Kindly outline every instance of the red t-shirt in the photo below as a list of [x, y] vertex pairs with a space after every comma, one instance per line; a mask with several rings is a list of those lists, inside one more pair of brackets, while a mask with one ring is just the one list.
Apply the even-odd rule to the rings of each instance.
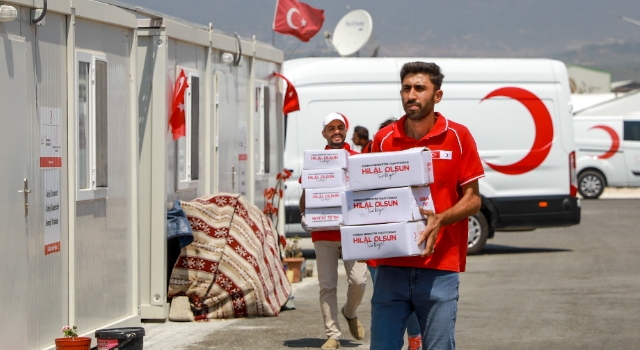
[[[311, 231], [312, 242], [319, 241], [340, 241], [341, 239], [340, 230], [329, 230], [327, 231]], [[343, 149], [347, 150], [351, 156], [359, 154], [351, 149], [349, 144], [345, 142], [343, 145]], [[332, 149], [327, 145], [324, 150]], [[301, 176], [299, 179], [299, 183], [301, 183]]]
[[368, 141], [367, 143], [362, 149], [361, 153], [371, 153], [373, 141]]
[[[398, 151], [416, 147], [427, 147], [432, 151], [434, 175], [435, 181], [430, 186], [434, 204], [437, 213], [441, 213], [447, 210], [457, 203], [462, 196], [462, 186], [485, 176], [484, 171], [474, 140], [467, 127], [449, 120], [440, 114], [436, 112], [436, 123], [430, 132], [420, 140], [416, 140], [406, 135], [404, 128], [406, 116], [377, 132], [373, 143], [372, 152], [379, 152]], [[378, 265], [405, 266], [460, 272], [465, 271], [467, 249], [468, 245], [468, 220], [464, 219], [454, 224], [441, 228], [436, 241], [434, 254], [427, 257], [416, 256], [381, 259], [376, 260]]]

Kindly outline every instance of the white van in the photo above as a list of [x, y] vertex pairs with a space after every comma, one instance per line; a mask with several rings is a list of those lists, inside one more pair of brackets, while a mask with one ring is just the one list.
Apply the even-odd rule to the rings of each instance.
[[482, 211], [469, 219], [469, 254], [477, 254], [482, 250], [487, 239], [493, 237], [495, 230], [527, 230], [536, 228], [574, 225], [580, 223], [580, 204], [576, 194], [575, 153], [569, 84], [566, 68], [562, 62], [545, 59], [454, 59], [432, 58], [306, 58], [288, 61], [283, 64], [283, 74], [294, 84], [299, 97], [300, 111], [289, 114], [286, 122], [285, 167], [293, 170], [294, 175], [287, 183], [285, 198], [287, 235], [302, 235], [298, 203], [301, 191], [296, 179], [301, 174], [303, 150], [323, 148], [326, 144], [321, 134], [322, 118], [330, 112], [340, 112], [347, 116], [350, 126], [347, 140], [351, 140], [354, 125], [364, 125], [373, 136], [381, 122], [390, 117], [400, 118], [404, 113], [401, 102], [399, 71], [404, 63], [412, 61], [435, 62], [441, 67], [445, 77], [442, 89], [444, 93], [442, 102], [434, 107], [446, 117], [468, 127], [476, 141], [485, 166], [486, 177], [479, 181], [482, 198]]
[[615, 187], [640, 187], [640, 92], [626, 95], [620, 98], [577, 112], [574, 118], [575, 139], [577, 151], [578, 191], [585, 199], [594, 199], [599, 197], [606, 186]]

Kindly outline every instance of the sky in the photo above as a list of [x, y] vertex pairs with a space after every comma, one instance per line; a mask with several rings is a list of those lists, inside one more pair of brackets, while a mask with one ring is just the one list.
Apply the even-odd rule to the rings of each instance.
[[640, 1], [633, 0], [489, 0], [308, 0], [303, 2], [325, 11], [325, 22], [320, 32], [309, 43], [302, 43], [294, 37], [271, 33], [276, 0], [128, 0], [128, 2], [193, 22], [203, 24], [213, 23], [213, 27], [229, 33], [236, 32], [244, 37], [256, 36], [258, 40], [273, 44], [285, 52], [285, 58], [312, 56], [338, 56], [328, 48], [322, 35], [324, 31], [332, 32], [340, 18], [351, 10], [364, 9], [373, 17], [373, 34], [367, 45], [360, 52], [360, 56], [368, 56], [379, 46], [379, 56], [468, 57], [548, 57], [595, 66], [636, 65], [640, 68], [640, 26], [623, 21], [618, 17], [623, 16], [640, 21]]

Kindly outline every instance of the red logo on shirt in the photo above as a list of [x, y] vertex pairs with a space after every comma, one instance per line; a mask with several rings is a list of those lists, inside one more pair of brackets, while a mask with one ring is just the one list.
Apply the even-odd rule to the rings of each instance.
[[528, 91], [521, 88], [513, 87], [505, 87], [493, 91], [480, 101], [499, 96], [508, 97], [516, 100], [525, 106], [533, 118], [535, 125], [535, 136], [533, 145], [529, 152], [524, 158], [517, 162], [509, 165], [500, 165], [492, 164], [486, 161], [484, 162], [494, 170], [507, 175], [518, 175], [526, 173], [538, 167], [547, 157], [551, 149], [553, 138], [553, 124], [552, 119], [548, 110], [540, 98]]
[[611, 157], [616, 154], [619, 148], [620, 140], [615, 130], [608, 126], [604, 125], [597, 125], [590, 128], [590, 129], [600, 129], [605, 131], [611, 136], [612, 142], [610, 149], [604, 154], [600, 156], [596, 156], [597, 159], [606, 159]]

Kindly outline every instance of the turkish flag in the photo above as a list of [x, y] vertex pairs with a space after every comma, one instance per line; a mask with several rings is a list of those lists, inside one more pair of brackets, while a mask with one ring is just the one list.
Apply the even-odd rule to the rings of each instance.
[[174, 90], [174, 94], [171, 113], [169, 123], [172, 129], [173, 139], [176, 140], [183, 136], [186, 136], [185, 109], [185, 91], [189, 85], [184, 70], [181, 70], [175, 82]]
[[287, 78], [282, 75], [278, 73], [274, 72], [274, 75], [279, 77], [283, 79], [287, 82], [287, 88], [285, 94], [284, 102], [283, 107], [283, 114], [287, 114], [291, 112], [298, 111], [300, 110], [298, 96], [294, 86]]
[[274, 17], [273, 30], [281, 34], [285, 34], [292, 35], [304, 42], [308, 42], [321, 28], [324, 21], [324, 11], [319, 9], [314, 8], [304, 3], [294, 0], [278, 0]]

